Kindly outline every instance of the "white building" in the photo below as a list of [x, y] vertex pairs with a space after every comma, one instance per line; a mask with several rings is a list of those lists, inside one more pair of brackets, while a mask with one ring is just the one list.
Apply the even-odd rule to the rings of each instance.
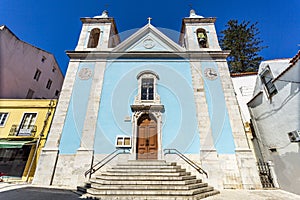
[[13, 99], [22, 99], [26, 98], [30, 99], [35, 98], [57, 98], [59, 96], [64, 78], [62, 73], [53, 55], [43, 50], [33, 46], [21, 40], [5, 26], [0, 26], [0, 71], [1, 69], [0, 78], [0, 98]]
[[251, 119], [247, 104], [251, 99], [252, 98], [257, 76], [257, 72], [245, 72], [243, 73], [235, 73], [231, 74], [231, 77], [235, 93], [239, 107], [239, 109], [242, 119], [244, 127], [247, 137], [249, 145], [252, 150], [254, 149], [251, 139], [253, 138], [252, 135], [251, 128], [250, 123], [251, 125]]
[[[275, 185], [278, 183], [280, 188], [292, 192], [299, 194], [300, 174], [299, 166], [300, 166], [300, 142], [299, 131], [297, 139], [297, 132], [292, 132], [300, 129], [300, 97], [299, 93], [300, 89], [300, 52], [292, 59], [285, 59], [265, 61], [260, 65], [253, 98], [249, 101], [248, 105], [252, 120], [253, 125], [255, 132], [254, 144], [256, 147], [256, 157], [263, 162], [269, 161], [273, 162], [277, 178], [273, 176]], [[289, 133], [291, 137], [289, 139]]]
[[233, 83], [234, 88], [237, 99], [239, 105], [242, 118], [244, 125], [247, 123], [250, 123], [250, 116], [247, 104], [251, 99], [252, 98], [256, 80], [257, 74], [257, 72], [246, 72], [244, 73], [239, 73], [231, 74], [231, 78]]

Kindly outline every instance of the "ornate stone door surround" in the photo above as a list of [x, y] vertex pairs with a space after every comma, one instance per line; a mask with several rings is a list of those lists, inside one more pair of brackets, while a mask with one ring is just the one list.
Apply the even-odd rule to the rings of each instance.
[[137, 159], [137, 150], [138, 130], [138, 122], [141, 116], [145, 115], [146, 114], [152, 116], [150, 117], [154, 117], [157, 123], [157, 157], [158, 161], [163, 159], [162, 138], [162, 114], [164, 111], [164, 106], [162, 105], [152, 105], [147, 106], [143, 105], [131, 105], [131, 108], [134, 113], [133, 112], [132, 128], [133, 132], [132, 137], [132, 153], [130, 157], [130, 159], [135, 160]]
[[132, 120], [132, 153], [129, 159], [136, 160], [137, 158], [137, 146], [138, 128], [138, 122], [141, 116], [147, 114], [154, 118], [157, 123], [157, 146], [158, 144], [157, 153], [157, 160], [163, 160], [162, 137], [162, 114], [165, 110], [163, 105], [161, 105], [160, 98], [158, 94], [156, 85], [159, 78], [158, 74], [150, 70], [144, 70], [137, 75], [138, 85], [138, 93], [134, 101], [133, 105], [131, 105], [131, 109], [133, 113]]

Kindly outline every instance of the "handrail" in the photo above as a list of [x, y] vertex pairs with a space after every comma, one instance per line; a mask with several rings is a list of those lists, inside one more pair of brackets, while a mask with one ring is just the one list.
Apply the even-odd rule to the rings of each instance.
[[[115, 150], [100, 161], [94, 165], [92, 165], [90, 169], [85, 172], [85, 177], [89, 174], [90, 174], [89, 177], [90, 179], [92, 174], [93, 174], [109, 162], [113, 159], [120, 154], [128, 154], [129, 152], [124, 151], [127, 150], [129, 149], [123, 149], [123, 151], [118, 153], [116, 152], [120, 150], [121, 149], [117, 149]], [[101, 166], [98, 166], [99, 165]]]
[[[208, 179], [208, 175], [207, 172], [206, 172], [200, 167], [195, 163], [180, 152], [176, 149], [164, 149], [164, 155], [169, 154], [175, 154], [179, 156], [181, 158], [187, 163], [195, 169], [201, 174], [205, 174]], [[174, 152], [171, 152], [172, 151]]]

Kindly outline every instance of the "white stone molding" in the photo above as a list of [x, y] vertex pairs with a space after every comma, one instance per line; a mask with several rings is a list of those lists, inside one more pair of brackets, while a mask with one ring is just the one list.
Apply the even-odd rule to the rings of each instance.
[[155, 119], [157, 124], [157, 143], [158, 147], [157, 152], [157, 159], [159, 160], [163, 160], [164, 158], [164, 156], [162, 146], [162, 113], [159, 111], [155, 111], [147, 110], [149, 111], [143, 110], [138, 110], [140, 111], [135, 111], [132, 117], [132, 131], [133, 129], [132, 138], [132, 146], [130, 160], [136, 160], [137, 158], [137, 149], [136, 149], [138, 133], [138, 121], [141, 116], [145, 114], [147, 114], [151, 115], [156, 118]]
[[[159, 76], [155, 72], [148, 70], [146, 70], [141, 72], [137, 75], [138, 85], [138, 94], [135, 98], [134, 103], [134, 105], [159, 105], [161, 104], [160, 97], [157, 92], [157, 80], [159, 80]], [[154, 99], [152, 100], [143, 100], [141, 99], [141, 95], [142, 79], [146, 78], [144, 79], [149, 78], [154, 80], [153, 84], [154, 86]]]

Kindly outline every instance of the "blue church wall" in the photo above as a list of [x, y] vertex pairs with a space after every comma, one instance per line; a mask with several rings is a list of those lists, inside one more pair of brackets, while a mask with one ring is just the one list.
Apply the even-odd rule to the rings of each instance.
[[132, 112], [130, 108], [134, 101], [134, 97], [138, 94], [138, 87], [137, 74], [145, 70], [151, 70], [157, 73], [160, 78], [157, 83], [157, 91], [165, 108], [165, 113], [163, 113], [162, 138], [163, 148], [176, 148], [181, 151], [187, 153], [199, 153], [200, 149], [199, 134], [197, 125], [196, 112], [193, 91], [190, 67], [189, 63], [183, 60], [171, 61], [155, 61], [151, 60], [147, 61], [128, 61], [119, 61], [108, 62], [105, 73], [102, 92], [96, 132], [94, 151], [99, 154], [112, 152], [115, 149], [114, 144], [116, 135], [132, 135], [132, 123], [124, 121], [125, 117], [132, 116]]
[[[205, 90], [208, 107], [211, 122], [211, 126], [215, 147], [219, 154], [235, 154], [235, 146], [230, 123], [224, 95], [220, 78], [218, 78], [215, 80], [209, 80], [204, 78], [204, 86]], [[217, 64], [214, 62], [201, 62], [202, 66], [202, 72], [203, 78], [204, 76], [204, 70], [207, 68], [212, 68], [218, 71]]]
[[[67, 113], [66, 119], [64, 125], [60, 142], [59, 149], [60, 154], [75, 154], [77, 150], [80, 146], [81, 137], [87, 108], [91, 85], [92, 83], [92, 78], [85, 80], [81, 80], [76, 74], [76, 77], [72, 94]], [[88, 68], [94, 71], [94, 67], [95, 63], [89, 63], [80, 63], [77, 74], [83, 68]]]
[[[99, 154], [112, 152], [115, 148], [115, 139], [117, 135], [132, 135], [132, 122], [124, 119], [133, 116], [133, 114], [129, 106], [133, 104], [135, 96], [138, 94], [138, 82], [136, 77], [141, 71], [148, 70], [156, 72], [160, 78], [157, 82], [157, 91], [161, 101], [165, 108], [165, 113], [162, 114], [162, 140], [163, 148], [175, 148], [187, 154], [198, 154], [200, 150], [199, 130], [197, 124], [196, 110], [190, 65], [187, 61], [179, 59], [174, 61], [132, 60], [120, 60], [108, 62], [104, 76], [100, 105], [97, 122], [94, 147], [95, 153]], [[81, 137], [89, 98], [92, 79], [82, 80], [76, 76], [72, 95], [67, 114], [59, 147], [60, 154], [74, 154], [80, 146]], [[219, 154], [233, 154], [235, 150], [233, 138], [221, 82], [219, 78], [213, 81], [204, 78], [204, 83], [214, 142], [216, 149]], [[210, 67], [218, 71], [216, 63], [212, 62], [201, 62], [202, 66], [202, 74], [204, 74], [204, 69]], [[93, 72], [95, 63], [87, 62], [79, 65], [78, 73], [83, 68], [90, 68]]]

